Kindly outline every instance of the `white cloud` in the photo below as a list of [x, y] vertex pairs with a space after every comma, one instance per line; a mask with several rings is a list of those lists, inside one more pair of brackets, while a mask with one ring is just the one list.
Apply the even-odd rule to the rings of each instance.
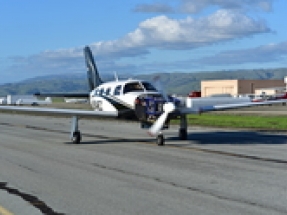
[[282, 60], [287, 57], [287, 41], [285, 42], [280, 42], [282, 43], [264, 45], [257, 47], [248, 49], [231, 51], [225, 51], [213, 56], [209, 57], [202, 58], [192, 62], [196, 62], [197, 64], [210, 65], [236, 65], [250, 63], [269, 63]]
[[[237, 11], [225, 10], [218, 10], [217, 12], [206, 17], [194, 19], [196, 18], [187, 17], [184, 19], [173, 19], [163, 15], [154, 17], [141, 22], [135, 30], [116, 40], [104, 41], [96, 42], [90, 45], [100, 68], [104, 70], [112, 68], [103, 62], [108, 61], [110, 65], [124, 57], [131, 57], [137, 61], [135, 57], [139, 57], [148, 55], [152, 49], [169, 50], [188, 50], [240, 38], [248, 37], [256, 34], [267, 33], [271, 31], [263, 21], [254, 19], [243, 14]], [[55, 73], [78, 72], [86, 70], [84, 63], [82, 47], [54, 50], [46, 51], [29, 57], [25, 57], [12, 58], [14, 65], [9, 69], [10, 71], [23, 72], [33, 71], [39, 74]], [[135, 68], [132, 63], [126, 65], [117, 63], [117, 66], [124, 68]]]
[[263, 21], [254, 19], [237, 12], [226, 10], [220, 10], [215, 13], [205, 18], [194, 19], [190, 17], [183, 19], [171, 19], [164, 15], [151, 18], [140, 23], [137, 29], [129, 33], [121, 39], [110, 41], [105, 41], [97, 42], [91, 45], [96, 55], [102, 57], [116, 58], [127, 57], [133, 57], [148, 54], [151, 48], [174, 50], [185, 50], [208, 45], [224, 41], [246, 37], [262, 33], [269, 33], [271, 31]]
[[134, 11], [137, 12], [149, 13], [152, 12], [165, 13], [176, 12], [189, 13], [194, 14], [192, 13], [197, 13], [207, 8], [212, 7], [217, 7], [222, 9], [237, 10], [252, 10], [257, 9], [265, 11], [272, 11], [272, 4], [275, 0], [178, 0], [172, 2], [177, 4], [172, 6], [167, 3], [158, 3], [158, 1], [154, 3], [144, 4], [140, 4], [135, 7]]
[[171, 6], [167, 5], [168, 4], [155, 3], [153, 4], [138, 4], [133, 10], [134, 12], [151, 13], [169, 13], [174, 12]]
[[190, 13], [196, 13], [201, 11], [202, 10], [211, 6], [216, 6], [220, 8], [227, 9], [235, 10], [250, 9], [260, 9], [266, 11], [270, 11], [272, 8], [272, 4], [273, 0], [242, 0], [238, 1], [232, 0], [195, 0], [197, 1], [191, 0], [181, 0], [180, 6], [180, 10], [183, 12]]
[[214, 71], [218, 69], [220, 70], [224, 69], [245, 68], [243, 65], [249, 64], [260, 65], [261, 68], [269, 65], [273, 65], [274, 61], [278, 65], [281, 61], [281, 65], [285, 64], [287, 57], [287, 41], [279, 43], [264, 45], [248, 49], [237, 50], [229, 51], [224, 51], [212, 56], [195, 59], [187, 59], [183, 60], [171, 61], [154, 62], [140, 65], [134, 69], [139, 69], [139, 68], [143, 71], [163, 72], [184, 71], [190, 72], [195, 71], [203, 71], [205, 70]]
[[[97, 61], [98, 67], [101, 73], [117, 71], [119, 73], [133, 73], [162, 72], [185, 71], [196, 71], [224, 69], [241, 68], [246, 64], [258, 64], [263, 67], [274, 62], [285, 62], [287, 58], [287, 40], [285, 42], [270, 44], [248, 49], [228, 51], [224, 51], [212, 56], [196, 59], [174, 60], [170, 59], [165, 61], [160, 62], [155, 59], [154, 61], [140, 64], [135, 64], [132, 62], [128, 63], [124, 63], [108, 60]], [[11, 70], [18, 72], [17, 77], [12, 78], [15, 80], [20, 77], [23, 72], [31, 72], [31, 75], [34, 76], [46, 74], [77, 73], [86, 71], [82, 50], [82, 48], [74, 49], [75, 52], [69, 54], [75, 57], [64, 56], [60, 58], [50, 52], [50, 58], [48, 58], [44, 55], [39, 55], [31, 56], [27, 58], [19, 57], [12, 59], [16, 62]]]

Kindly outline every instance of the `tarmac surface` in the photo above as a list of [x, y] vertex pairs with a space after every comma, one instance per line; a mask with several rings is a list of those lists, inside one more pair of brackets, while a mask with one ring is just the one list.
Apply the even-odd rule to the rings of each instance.
[[165, 147], [156, 146], [154, 139], [148, 136], [145, 130], [140, 130], [138, 123], [109, 120], [80, 120], [80, 126], [83, 136], [83, 142], [78, 145], [71, 144], [69, 140], [70, 128], [70, 118], [56, 118], [45, 116], [33, 116], [6, 114], [0, 113], [0, 214], [8, 215], [15, 214], [19, 215], [58, 214], [106, 214], [141, 214], [182, 214], [199, 214], [203, 215], [234, 214], [266, 215], [287, 214], [287, 133], [261, 132], [243, 130], [215, 129], [195, 127], [189, 127], [188, 141], [178, 141], [177, 136], [178, 127], [173, 127], [165, 133], [167, 139]]

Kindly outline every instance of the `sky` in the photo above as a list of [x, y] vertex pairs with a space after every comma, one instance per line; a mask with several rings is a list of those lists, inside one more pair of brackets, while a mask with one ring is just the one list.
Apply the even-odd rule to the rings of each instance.
[[87, 45], [92, 49], [98, 69], [100, 73], [137, 74], [143, 74], [161, 72], [182, 72], [229, 71], [243, 69], [287, 68], [287, 0], [119, 0], [115, 1], [99, 0], [0, 0], [0, 83], [11, 83], [35, 77], [48, 75], [63, 74], [86, 73], [86, 68], [82, 49]]

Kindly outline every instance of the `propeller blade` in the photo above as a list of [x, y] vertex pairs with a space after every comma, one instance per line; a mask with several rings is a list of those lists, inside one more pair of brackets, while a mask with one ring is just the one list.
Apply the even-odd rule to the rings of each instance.
[[165, 90], [164, 89], [160, 80], [160, 77], [158, 76], [157, 75], [154, 79], [155, 86], [157, 90], [161, 93], [166, 102], [170, 101], [169, 100], [168, 96], [167, 95]]
[[167, 119], [169, 114], [175, 110], [175, 106], [174, 103], [170, 102], [166, 103], [165, 103], [163, 108], [164, 110], [163, 114], [161, 115], [160, 116], [151, 127], [148, 133], [152, 136], [154, 136], [158, 134], [163, 127]]
[[148, 133], [152, 136], [154, 136], [159, 133], [159, 132], [162, 128], [168, 116], [168, 113], [164, 112], [151, 127], [152, 128], [150, 128]]

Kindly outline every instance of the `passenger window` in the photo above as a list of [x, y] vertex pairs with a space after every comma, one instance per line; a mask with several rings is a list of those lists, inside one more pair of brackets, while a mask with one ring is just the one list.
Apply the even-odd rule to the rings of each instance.
[[99, 90], [97, 90], [99, 89], [95, 90], [94, 95], [99, 95]]
[[111, 88], [107, 88], [105, 94], [106, 95], [110, 95]]
[[99, 95], [103, 95], [104, 93], [104, 89], [102, 88], [101, 90], [100, 88]]
[[115, 88], [114, 93], [114, 95], [120, 95], [122, 86], [120, 85], [119, 85]]

